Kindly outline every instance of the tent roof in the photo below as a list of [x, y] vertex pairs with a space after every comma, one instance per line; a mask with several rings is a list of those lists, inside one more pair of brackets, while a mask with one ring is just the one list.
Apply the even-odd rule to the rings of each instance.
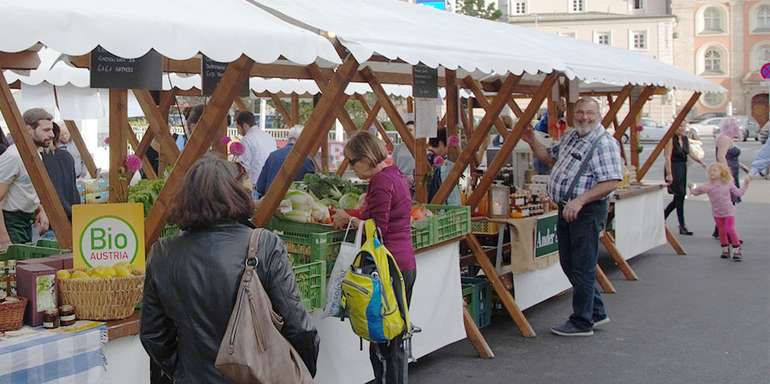
[[169, 0], [165, 1], [147, 0], [119, 1], [85, 0], [0, 0], [0, 51], [11, 52], [22, 51], [41, 43], [57, 51], [70, 55], [84, 55], [99, 46], [123, 58], [138, 58], [153, 48], [164, 56], [173, 59], [188, 59], [200, 53], [220, 62], [233, 62], [243, 53], [259, 63], [272, 63], [282, 57], [298, 64], [309, 64], [320, 59], [333, 63], [341, 62], [331, 43], [322, 36], [289, 24], [244, 0], [219, 0], [215, 2], [204, 0]]
[[429, 66], [493, 74], [515, 74], [560, 71], [571, 79], [578, 78], [583, 81], [616, 84], [655, 85], [664, 87], [711, 92], [725, 92], [722, 87], [669, 65], [626, 50], [601, 47], [591, 43], [557, 36], [532, 29], [460, 15], [394, 0], [346, 0], [342, 6], [339, 0], [253, 0], [257, 5], [271, 10], [285, 19], [307, 28], [334, 34], [359, 62], [364, 63], [377, 54], [391, 60], [402, 60], [413, 65], [421, 62]]

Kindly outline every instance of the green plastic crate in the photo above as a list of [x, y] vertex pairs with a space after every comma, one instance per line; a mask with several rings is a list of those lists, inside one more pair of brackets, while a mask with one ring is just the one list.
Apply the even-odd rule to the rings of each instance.
[[307, 310], [318, 309], [322, 309], [325, 301], [326, 275], [326, 261], [319, 261], [317, 262], [294, 266], [293, 270], [300, 293], [300, 297], [303, 304]]
[[55, 240], [41, 239], [36, 242], [36, 246], [39, 247], [45, 248], [60, 249], [59, 243]]
[[463, 297], [468, 306], [468, 310], [479, 328], [483, 328], [487, 326], [491, 323], [492, 306], [491, 297], [491, 286], [485, 278], [461, 277]]
[[61, 249], [48, 248], [19, 244], [13, 244], [5, 251], [0, 253], [0, 261], [15, 260], [22, 260], [45, 257], [62, 253]]
[[[345, 238], [345, 230], [335, 230], [328, 226], [309, 224], [296, 223], [274, 218], [268, 223], [267, 228], [271, 230], [279, 236], [286, 244], [287, 250], [294, 265], [320, 261], [325, 261], [333, 266], [340, 249], [340, 244]], [[351, 231], [349, 236], [355, 236], [355, 232]]]
[[470, 233], [471, 221], [471, 216], [470, 207], [466, 206], [432, 205], [429, 204], [424, 206], [434, 213], [432, 220], [433, 239], [434, 243], [439, 243], [464, 236]]
[[423, 221], [419, 222], [412, 226], [412, 240], [414, 249], [419, 249], [423, 248], [428, 247], [434, 244], [433, 230], [433, 226], [431, 218], [428, 218]]

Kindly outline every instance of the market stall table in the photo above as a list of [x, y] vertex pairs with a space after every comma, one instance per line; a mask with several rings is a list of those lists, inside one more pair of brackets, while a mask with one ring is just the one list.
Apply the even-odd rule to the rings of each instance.
[[77, 384], [103, 382], [107, 376], [104, 352], [107, 329], [102, 323], [79, 322], [75, 326], [53, 330], [26, 327], [17, 331], [9, 332], [0, 338], [0, 383], [17, 384], [52, 382]]
[[666, 243], [665, 222], [663, 209], [664, 185], [632, 185], [627, 188], [616, 191], [611, 201], [611, 208], [614, 212], [614, 242], [617, 250], [623, 259], [627, 260]]

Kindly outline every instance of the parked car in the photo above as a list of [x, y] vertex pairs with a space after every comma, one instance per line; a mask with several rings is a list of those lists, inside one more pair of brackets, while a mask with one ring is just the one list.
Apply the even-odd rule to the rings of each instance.
[[656, 142], [661, 140], [665, 135], [669, 128], [669, 126], [661, 124], [652, 120], [648, 118], [642, 118], [641, 121], [642, 129], [639, 133], [639, 141], [651, 141]]
[[[759, 127], [757, 123], [753, 117], [741, 116], [734, 116], [738, 123], [741, 133], [739, 139], [745, 141], [752, 137], [756, 140], [760, 140], [759, 135]], [[720, 127], [716, 126], [712, 131], [714, 138], [720, 134]]]
[[697, 132], [698, 136], [703, 137], [713, 135], [714, 130], [719, 128], [721, 123], [724, 118], [722, 117], [714, 117], [702, 121], [698, 123], [690, 123], [689, 127]]
[[727, 115], [726, 113], [722, 112], [707, 112], [709, 113], [704, 113], [697, 116], [693, 118], [688, 120], [688, 122], [693, 123], [700, 123], [708, 119], [726, 117]]

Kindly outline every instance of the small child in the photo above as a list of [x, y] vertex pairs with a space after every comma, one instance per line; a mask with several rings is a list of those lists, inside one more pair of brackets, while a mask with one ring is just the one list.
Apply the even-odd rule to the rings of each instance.
[[733, 260], [737, 262], [742, 261], [742, 256], [740, 239], [735, 229], [735, 217], [736, 209], [732, 202], [732, 197], [741, 197], [746, 191], [751, 181], [751, 177], [746, 177], [741, 188], [737, 188], [734, 183], [729, 169], [726, 165], [719, 163], [713, 163], [708, 168], [708, 173], [709, 181], [705, 184], [690, 190], [693, 195], [707, 194], [710, 201], [715, 222], [717, 227], [722, 248], [721, 258], [726, 259], [730, 259], [730, 249], [729, 245], [732, 244], [733, 250], [732, 254]]

